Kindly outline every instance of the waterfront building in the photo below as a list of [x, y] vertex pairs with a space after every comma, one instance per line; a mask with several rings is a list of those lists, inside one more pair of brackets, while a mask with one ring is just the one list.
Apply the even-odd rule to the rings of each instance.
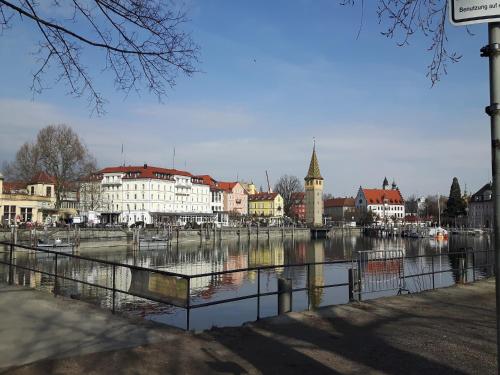
[[492, 186], [490, 181], [470, 197], [469, 205], [468, 218], [468, 223], [469, 227], [476, 228], [492, 228], [493, 223], [494, 209], [493, 203]]
[[222, 226], [228, 226], [228, 213], [224, 209], [224, 190], [220, 187], [218, 182], [213, 178], [209, 175], [200, 175], [199, 178], [201, 178], [204, 184], [210, 187], [211, 206], [211, 210], [214, 215], [214, 222]]
[[388, 188], [387, 178], [385, 178], [381, 189], [365, 189], [360, 186], [355, 201], [355, 207], [363, 212], [371, 211], [375, 216], [376, 220], [385, 223], [392, 223], [402, 221], [405, 216], [405, 203], [400, 191], [394, 182], [391, 189]]
[[324, 215], [333, 221], [353, 221], [355, 206], [355, 202], [354, 198], [342, 197], [344, 198], [336, 198], [328, 199], [324, 201]]
[[50, 177], [45, 174], [39, 174], [28, 184], [13, 182], [15, 183], [5, 182], [2, 174], [0, 174], [0, 212], [2, 215], [2, 226], [8, 226], [23, 223], [33, 223], [42, 224], [46, 222], [55, 220], [55, 200], [54, 185]]
[[323, 226], [323, 184], [324, 180], [321, 175], [314, 144], [312, 155], [308, 172], [305, 178], [305, 212], [306, 224], [313, 226]]
[[294, 219], [300, 221], [305, 221], [305, 193], [303, 192], [295, 192], [291, 194], [290, 216]]
[[224, 211], [225, 211], [231, 214], [244, 215], [248, 215], [248, 195], [241, 183], [237, 182], [219, 182], [218, 185], [223, 190], [224, 196]]
[[278, 193], [255, 193], [255, 194], [248, 196], [249, 215], [270, 218], [282, 218], [284, 214], [284, 209], [283, 200], [282, 196]]
[[145, 164], [141, 166], [125, 166], [104, 168], [92, 175], [82, 186], [80, 190], [80, 196], [83, 208], [92, 208], [100, 214], [102, 223], [126, 223], [130, 225], [136, 222], [141, 222], [145, 224], [174, 223], [183, 225], [189, 222], [213, 222], [213, 213], [211, 209], [211, 200], [210, 185], [205, 184], [202, 178], [185, 171], [155, 167]]

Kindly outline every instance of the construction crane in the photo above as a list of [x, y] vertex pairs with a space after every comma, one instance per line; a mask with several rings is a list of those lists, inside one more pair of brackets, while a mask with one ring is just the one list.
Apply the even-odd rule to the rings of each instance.
[[272, 191], [270, 185], [269, 178], [267, 170], [265, 171], [266, 175], [267, 182], [268, 188], [268, 193], [272, 193]]

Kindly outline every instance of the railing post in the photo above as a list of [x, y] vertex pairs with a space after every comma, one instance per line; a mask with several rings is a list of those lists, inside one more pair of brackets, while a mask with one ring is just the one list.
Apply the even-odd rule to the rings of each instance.
[[14, 272], [13, 267], [13, 260], [14, 244], [12, 243], [10, 244], [9, 265], [9, 284], [12, 285], [13, 285]]
[[465, 259], [464, 257], [460, 257], [459, 260], [459, 282], [463, 284], [465, 284]]
[[475, 253], [473, 249], [472, 254], [472, 270], [473, 282], [475, 282], [475, 266], [476, 268], [475, 261]]
[[353, 270], [354, 269], [350, 268], [348, 270], [348, 294], [349, 302], [352, 302], [354, 299], [354, 291], [353, 293], [354, 287]]
[[260, 268], [258, 268], [257, 271], [257, 320], [261, 319], [260, 318], [260, 288]]
[[307, 270], [306, 274], [307, 280], [306, 279], [307, 291], [307, 306], [308, 310], [311, 310], [311, 298], [310, 293], [311, 295], [310, 280], [310, 265], [308, 262], [307, 266]]
[[190, 303], [190, 281], [191, 279], [192, 278], [188, 277], [187, 282], [187, 292], [186, 311], [186, 330], [189, 331], [190, 329], [190, 308], [191, 310]]
[[361, 302], [362, 300], [362, 288], [361, 271], [362, 273], [361, 266], [361, 261], [362, 260], [358, 259], [358, 269], [357, 273], [358, 291], [358, 301]]
[[58, 262], [57, 264], [58, 258], [58, 254], [57, 252], [55, 253], [54, 262], [55, 262], [54, 267], [54, 279], [55, 277], [54, 284], [54, 294], [57, 295], [58, 289]]
[[435, 287], [435, 277], [434, 260], [434, 254], [431, 254], [432, 273], [432, 288], [434, 291]]
[[115, 311], [115, 306], [116, 288], [116, 266], [114, 263], [112, 266], [112, 312], [114, 315]]

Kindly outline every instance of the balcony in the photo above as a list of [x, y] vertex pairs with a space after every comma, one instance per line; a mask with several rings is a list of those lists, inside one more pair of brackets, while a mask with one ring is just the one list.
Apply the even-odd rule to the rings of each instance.
[[103, 179], [101, 182], [102, 185], [105, 186], [117, 185], [121, 185], [122, 183], [121, 179], [119, 180], [109, 180]]

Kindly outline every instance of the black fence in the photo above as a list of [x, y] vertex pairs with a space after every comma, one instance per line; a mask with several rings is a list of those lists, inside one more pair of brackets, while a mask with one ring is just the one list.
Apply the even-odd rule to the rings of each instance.
[[[189, 275], [81, 256], [55, 248], [38, 248], [0, 241], [0, 245], [5, 245], [8, 249], [0, 259], [0, 263], [8, 267], [7, 281], [13, 285], [15, 268], [47, 276], [53, 280], [52, 292], [56, 295], [60, 293], [60, 284], [65, 281], [73, 282], [102, 290], [110, 294], [109, 307], [114, 314], [116, 310], [117, 293], [152, 301], [167, 306], [183, 309], [185, 313], [185, 329], [189, 330], [191, 325], [190, 310], [239, 301], [252, 299], [256, 301], [255, 311], [257, 320], [261, 318], [261, 298], [275, 295], [279, 298], [286, 294], [290, 297], [288, 311], [293, 308], [293, 293], [305, 292], [307, 296], [306, 308], [310, 309], [316, 306], [311, 300], [318, 289], [347, 288], [347, 301], [364, 298], [372, 291], [362, 289], [363, 282], [359, 278], [361, 264], [356, 260], [340, 260], [294, 264], [261, 266]], [[431, 264], [420, 272], [402, 275], [404, 279], [418, 278], [429, 276], [432, 281], [426, 284], [421, 290], [439, 287], [435, 282], [436, 275], [451, 272], [459, 276], [454, 282], [474, 282], [480, 276], [477, 270], [481, 270], [481, 276], [493, 274], [494, 262], [489, 260], [493, 250], [474, 251], [468, 247], [456, 252], [410, 256], [404, 256], [405, 261], [422, 258], [431, 258]], [[255, 289], [244, 295], [204, 302], [200, 302], [193, 298], [193, 292], [196, 288], [196, 280], [204, 278], [216, 279], [238, 273], [255, 274]], [[306, 281], [298, 286], [292, 287], [292, 280], [287, 284], [280, 283], [277, 277], [276, 290], [270, 291], [261, 288], [261, 277], [263, 273], [289, 269], [301, 269]], [[344, 282], [316, 284], [313, 272], [328, 265], [343, 265], [347, 271]], [[101, 276], [98, 281], [89, 281], [76, 272], [82, 264], [91, 263], [98, 269]], [[449, 269], [435, 269], [436, 259], [443, 256], [456, 258]], [[25, 264], [21, 264], [16, 261], [16, 253], [37, 254]], [[61, 268], [60, 264], [62, 259], [71, 260], [72, 266], [71, 270]], [[481, 253], [486, 260], [485, 264], [476, 264], [476, 259]], [[125, 274], [127, 281], [122, 282]]]

